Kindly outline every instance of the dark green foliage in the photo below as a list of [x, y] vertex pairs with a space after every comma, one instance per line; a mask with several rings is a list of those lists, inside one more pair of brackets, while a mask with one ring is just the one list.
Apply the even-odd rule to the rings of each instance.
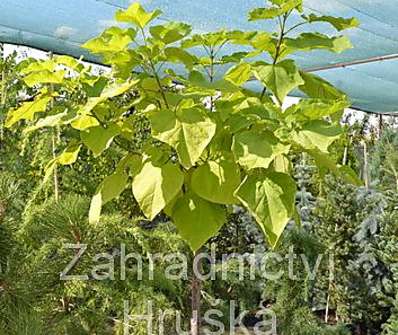
[[387, 264], [390, 264], [392, 275], [386, 285], [389, 289], [390, 293], [395, 292], [396, 296], [392, 303], [390, 298], [386, 303], [394, 306], [391, 316], [387, 323], [385, 325], [383, 334], [390, 335], [398, 335], [398, 203], [395, 191], [391, 192], [389, 199], [389, 205], [386, 209], [382, 226], [381, 226], [380, 231], [376, 238], [376, 245], [375, 247], [378, 252], [379, 257]]
[[284, 271], [282, 278], [277, 280], [269, 280], [265, 283], [264, 298], [271, 306], [277, 317], [278, 334], [285, 335], [313, 335], [317, 334], [328, 335], [348, 335], [352, 333], [343, 325], [332, 326], [324, 324], [322, 320], [316, 316], [314, 312], [317, 308], [317, 297], [323, 293], [317, 290], [317, 285], [322, 276], [329, 275], [329, 262], [327, 250], [317, 239], [317, 238], [306, 229], [301, 228], [299, 229], [293, 228], [286, 235], [278, 252], [282, 257], [285, 256], [283, 262], [277, 265], [276, 269], [272, 271], [276, 273], [279, 268]]
[[241, 207], [235, 206], [232, 213], [228, 216], [228, 225], [224, 225], [218, 236], [212, 239], [209, 244], [215, 244], [216, 248], [216, 255], [218, 259], [221, 259], [223, 254], [231, 254], [235, 253], [239, 254], [252, 253], [261, 248], [265, 248], [264, 240], [257, 225], [249, 214]]
[[[152, 231], [143, 230], [135, 222], [116, 215], [104, 216], [100, 224], [95, 226], [89, 225], [87, 219], [88, 199], [77, 196], [63, 196], [58, 204], [52, 198], [39, 206], [32, 206], [25, 214], [24, 222], [18, 234], [19, 239], [24, 242], [24, 249], [16, 274], [11, 269], [5, 279], [8, 285], [3, 295], [1, 306], [10, 313], [12, 306], [17, 306], [18, 313], [27, 310], [20, 318], [29, 318], [38, 314], [45, 325], [45, 331], [34, 334], [59, 334], [65, 331], [69, 334], [111, 334], [119, 326], [117, 321], [123, 318], [124, 300], [129, 301], [134, 315], [144, 312], [148, 301], [153, 301], [155, 308], [176, 310], [185, 310], [185, 284], [181, 281], [171, 281], [163, 275], [167, 263], [161, 258], [156, 261], [153, 281], [149, 276], [149, 255], [177, 252], [184, 250], [183, 242], [174, 234], [160, 228]], [[92, 279], [94, 267], [101, 264], [109, 264], [109, 260], [104, 259], [94, 260], [95, 254], [108, 253], [114, 259], [115, 265], [114, 280], [107, 279], [102, 281], [94, 280], [82, 281], [74, 280], [60, 281], [60, 274], [76, 253], [76, 249], [69, 249], [64, 246], [68, 243], [87, 245], [87, 250], [70, 274], [86, 274]], [[123, 244], [127, 253], [135, 253], [143, 256], [143, 280], [138, 280], [136, 264], [127, 264], [126, 273], [126, 280], [120, 280], [120, 251]], [[18, 321], [17, 325], [21, 326], [24, 322]]]
[[311, 227], [312, 223], [312, 213], [315, 208], [316, 204], [316, 200], [315, 196], [318, 192], [316, 185], [316, 167], [313, 163], [311, 159], [304, 152], [299, 159], [297, 159], [295, 166], [295, 176], [294, 176], [297, 181], [298, 189], [296, 199], [296, 206], [298, 210], [301, 220], [302, 225], [306, 227]]
[[[321, 285], [321, 290], [328, 292], [331, 310], [336, 310], [337, 317], [347, 323], [356, 324], [362, 331], [366, 331], [370, 334], [376, 333], [389, 316], [394, 295], [393, 260], [388, 258], [393, 255], [387, 247], [393, 228], [397, 224], [388, 217], [393, 213], [391, 200], [380, 192], [347, 186], [335, 179], [329, 177], [324, 190], [326, 195], [325, 199], [320, 201], [316, 212], [317, 222], [314, 226], [314, 230], [320, 241], [329, 247], [334, 257], [335, 264], [334, 279], [330, 280], [325, 276]], [[385, 230], [389, 231], [389, 238], [385, 234]], [[394, 240], [391, 245], [397, 246]]]
[[372, 179], [382, 188], [398, 191], [398, 136], [395, 129], [386, 128], [383, 133], [383, 135], [375, 145], [372, 151], [370, 162], [370, 170]]
[[[170, 263], [161, 258], [155, 261], [153, 280], [148, 278], [150, 267], [150, 254], [189, 253], [186, 246], [176, 234], [175, 229], [163, 216], [151, 221], [141, 219], [139, 207], [128, 189], [119, 198], [105, 205], [100, 225], [89, 225], [87, 218], [89, 200], [102, 180], [113, 172], [124, 151], [133, 152], [147, 144], [151, 145], [148, 121], [143, 117], [133, 117], [134, 107], [125, 116], [131, 119], [135, 139], [121, 137], [99, 158], [94, 158], [83, 148], [76, 163], [70, 167], [59, 166], [60, 202], [55, 202], [53, 178], [42, 184], [43, 168], [53, 156], [52, 148], [53, 130], [43, 129], [33, 135], [0, 128], [0, 335], [60, 335], [104, 335], [123, 334], [122, 324], [124, 299], [130, 302], [130, 314], [145, 314], [147, 301], [151, 300], [156, 308], [180, 311], [186, 324], [190, 313], [188, 290], [190, 279], [170, 280], [163, 274]], [[373, 145], [375, 140], [366, 118], [350, 127], [347, 137], [338, 141], [330, 154], [339, 161], [360, 172], [363, 164], [361, 141], [365, 140], [371, 149], [369, 158], [372, 184], [378, 189], [367, 190], [355, 187], [330, 177], [323, 181], [324, 171], [318, 171], [309, 156], [296, 157], [294, 169], [299, 191], [295, 201], [304, 227], [290, 227], [278, 251], [285, 255], [293, 245], [297, 254], [305, 254], [312, 270], [320, 253], [325, 254], [323, 261], [332, 253], [335, 261], [334, 279], [330, 280], [327, 266], [322, 262], [315, 280], [310, 280], [300, 258], [294, 260], [296, 280], [285, 277], [277, 281], [248, 278], [249, 253], [261, 258], [268, 251], [257, 227], [245, 212], [236, 207], [218, 236], [211, 241], [217, 245], [216, 281], [204, 283], [202, 294], [204, 298], [203, 311], [214, 306], [229, 315], [229, 300], [238, 301], [238, 311], [258, 311], [260, 301], [266, 302], [277, 314], [279, 335], [347, 335], [351, 333], [344, 324], [333, 325], [338, 320], [348, 324], [354, 333], [379, 334], [398, 335], [398, 205], [397, 200], [398, 138], [396, 129], [385, 128], [382, 138]], [[0, 122], [1, 126], [7, 111], [37, 93], [35, 88], [28, 88], [20, 78], [19, 69], [26, 64], [17, 65], [13, 55], [0, 63], [0, 70], [5, 70], [5, 93], [0, 104]], [[89, 281], [61, 281], [60, 275], [77, 250], [65, 248], [66, 243], [87, 244], [88, 249], [70, 273], [89, 275]], [[93, 260], [94, 254], [107, 252], [115, 257], [115, 280], [93, 281], [93, 267], [110, 262]], [[54, 110], [99, 95], [94, 91], [100, 87], [82, 86], [72, 94], [66, 91], [55, 100]], [[125, 281], [121, 280], [120, 251], [123, 242], [127, 251], [143, 255], [143, 280], [137, 280], [137, 264], [129, 261]], [[222, 254], [243, 253], [246, 266], [243, 278], [239, 278], [239, 261], [233, 258], [226, 261], [229, 271], [226, 279], [222, 280], [220, 272]], [[55, 155], [67, 146], [67, 139], [78, 138], [78, 132], [69, 133], [60, 131]], [[134, 98], [127, 95], [111, 100], [112, 105], [122, 106]], [[134, 335], [147, 334], [144, 322], [134, 322]], [[315, 312], [324, 312], [329, 300], [329, 326]], [[165, 333], [173, 334], [171, 319], [167, 319]], [[107, 275], [107, 268], [102, 268], [102, 274]], [[222, 320], [228, 324], [228, 317]]]
[[383, 334], [388, 335], [397, 335], [398, 333], [398, 296], [395, 303], [395, 306], [392, 314], [390, 318], [387, 323], [383, 326]]

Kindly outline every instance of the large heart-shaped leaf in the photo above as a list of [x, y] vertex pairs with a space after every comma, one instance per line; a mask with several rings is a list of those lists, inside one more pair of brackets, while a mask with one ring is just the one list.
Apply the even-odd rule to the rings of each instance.
[[260, 80], [267, 88], [271, 90], [280, 102], [283, 102], [288, 93], [299, 86], [305, 84], [300, 74], [298, 69], [295, 64], [293, 60], [285, 60], [281, 62], [274, 65], [272, 64], [261, 63], [254, 67], [254, 74], [258, 80]]
[[233, 67], [225, 74], [224, 78], [228, 81], [229, 81], [238, 86], [240, 86], [247, 82], [250, 78], [251, 74], [251, 68], [250, 64], [246, 63], [241, 63]]
[[286, 39], [285, 44], [287, 48], [284, 52], [285, 57], [288, 54], [298, 51], [306, 51], [318, 49], [326, 49], [336, 53], [340, 53], [353, 47], [348, 37], [344, 36], [330, 37], [326, 35], [318, 33], [304, 33], [293, 39]]
[[320, 16], [313, 14], [308, 15], [310, 16], [304, 16], [304, 17], [307, 21], [311, 23], [316, 22], [323, 22], [328, 23], [333, 26], [336, 30], [341, 31], [347, 29], [358, 27], [360, 23], [358, 19], [354, 18], [344, 18], [340, 17], [324, 16]]
[[152, 133], [155, 138], [170, 145], [177, 151], [180, 162], [186, 168], [192, 167], [197, 161], [214, 136], [216, 129], [216, 124], [207, 114], [206, 110], [198, 106], [194, 106], [189, 108], [182, 108], [176, 111], [166, 110], [161, 110], [150, 114], [150, 119], [152, 127]]
[[123, 192], [126, 187], [128, 179], [128, 175], [122, 171], [118, 171], [107, 177], [103, 181], [99, 187], [96, 193], [92, 199], [89, 214], [89, 219], [90, 223], [98, 223], [100, 217], [102, 205], [118, 197]]
[[28, 133], [45, 127], [54, 127], [63, 123], [63, 121], [66, 117], [68, 114], [66, 110], [65, 112], [52, 115], [39, 119], [38, 122], [34, 125], [29, 127], [24, 130], [24, 133]]
[[158, 213], [165, 208], [165, 207], [180, 191], [183, 185], [184, 177], [182, 173], [178, 167], [172, 163], [168, 163], [164, 165], [155, 165], [150, 161], [144, 163], [141, 169], [134, 178], [132, 186], [134, 196], [139, 204], [142, 211], [148, 219], [153, 220]]
[[337, 113], [341, 113], [345, 108], [349, 107], [347, 100], [333, 100], [311, 99], [301, 99], [297, 104], [293, 105], [286, 110], [284, 114], [286, 117], [286, 121], [295, 122], [315, 120], [319, 120], [327, 116], [333, 115]]
[[136, 25], [141, 28], [144, 28], [149, 23], [157, 17], [163, 13], [159, 9], [152, 12], [146, 12], [143, 8], [139, 2], [134, 2], [129, 8], [125, 10], [121, 10], [117, 11], [115, 17], [117, 21], [123, 22], [132, 23]]
[[315, 120], [306, 123], [300, 131], [293, 133], [292, 139], [306, 150], [318, 149], [323, 152], [327, 152], [330, 145], [342, 135], [343, 129], [338, 125], [331, 124], [325, 121], [319, 120]]
[[236, 193], [236, 195], [242, 203], [250, 212], [254, 216], [267, 238], [271, 246], [275, 247], [285, 228], [288, 223], [295, 215], [295, 207], [296, 185], [293, 179], [287, 174], [276, 172], [269, 172], [261, 174], [249, 176], [240, 186]]
[[23, 103], [18, 109], [10, 111], [7, 117], [5, 124], [6, 127], [10, 127], [21, 120], [28, 120], [32, 121], [36, 113], [43, 112], [46, 110], [47, 106], [51, 99], [52, 98], [47, 96], [43, 96], [32, 101]]
[[192, 188], [197, 195], [209, 201], [222, 204], [233, 204], [237, 201], [234, 196], [234, 192], [240, 184], [240, 173], [238, 165], [235, 162], [223, 159], [218, 161], [210, 161], [196, 169], [192, 175], [191, 184]]
[[282, 154], [287, 154], [291, 147], [282, 143], [269, 131], [260, 132], [250, 131], [245, 131], [235, 135], [232, 148], [234, 154], [239, 164], [247, 169], [264, 168], [268, 168], [272, 161], [278, 156]]
[[127, 46], [133, 41], [136, 35], [135, 30], [131, 29], [123, 29], [119, 27], [111, 27], [104, 31], [100, 36], [90, 40], [83, 44], [82, 47], [89, 50], [93, 53], [97, 54], [116, 53], [126, 50]]
[[101, 126], [93, 127], [81, 132], [80, 134], [82, 142], [92, 151], [95, 157], [99, 156], [104, 151], [110, 146], [115, 136], [120, 135], [120, 128], [115, 124], [110, 124], [106, 129]]
[[226, 221], [226, 214], [224, 208], [220, 205], [215, 204], [207, 201], [192, 193], [188, 193], [181, 198], [177, 200], [173, 210], [172, 218], [180, 234], [188, 243], [191, 248], [194, 252], [204, 245], [208, 240], [216, 235]]
[[28, 75], [24, 77], [24, 82], [30, 87], [34, 87], [35, 85], [42, 84], [58, 84], [62, 83], [63, 80], [66, 73], [66, 71], [64, 70], [57, 71], [55, 72], [47, 70], [42, 70], [44, 71], [37, 71], [29, 73]]
[[189, 35], [192, 30], [190, 25], [178, 22], [171, 22], [163, 25], [154, 26], [150, 27], [150, 32], [153, 37], [162, 42], [166, 44], [170, 44], [178, 41]]
[[249, 14], [249, 21], [272, 19], [278, 16], [280, 16], [296, 8], [301, 9], [302, 4], [303, 0], [287, 0], [285, 1], [273, 1], [274, 7], [263, 8], [259, 8], [252, 10]]

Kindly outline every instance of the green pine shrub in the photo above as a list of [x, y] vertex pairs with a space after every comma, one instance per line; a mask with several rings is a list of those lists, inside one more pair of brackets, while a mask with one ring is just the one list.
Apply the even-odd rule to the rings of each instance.
[[[165, 225], [151, 230], [141, 228], [138, 220], [131, 220], [119, 215], [104, 215], [99, 225], [89, 225], [87, 217], [89, 199], [76, 195], [63, 195], [58, 203], [52, 198], [40, 205], [32, 205], [24, 214], [24, 221], [17, 235], [22, 246], [21, 259], [15, 272], [9, 274], [9, 304], [5, 299], [1, 299], [1, 308], [8, 311], [4, 316], [10, 314], [14, 305], [19, 310], [28, 312], [21, 317], [39, 316], [37, 325], [44, 324], [44, 332], [37, 332], [37, 335], [44, 334], [122, 334], [120, 328], [123, 320], [124, 300], [129, 301], [132, 315], [143, 314], [149, 301], [153, 301], [154, 309], [182, 311], [183, 320], [187, 320], [187, 284], [184, 280], [174, 281], [167, 279], [164, 275], [165, 268], [170, 264], [161, 258], [155, 261], [153, 280], [149, 276], [150, 263], [148, 255], [182, 252], [187, 251], [183, 241]], [[89, 280], [60, 280], [60, 274], [72, 259], [77, 250], [65, 248], [65, 243], [87, 244], [87, 250], [73, 269], [70, 274], [88, 274]], [[101, 264], [109, 265], [108, 261], [100, 260], [96, 261], [92, 258], [98, 253], [107, 253], [115, 259], [114, 275], [115, 280], [94, 281], [93, 268]], [[127, 253], [136, 253], [143, 256], [143, 280], [138, 280], [136, 263], [127, 263], [126, 280], [121, 280], [120, 245], [125, 244]], [[135, 327], [135, 334], [146, 334], [143, 322]], [[111, 273], [108, 268], [97, 270], [99, 274]], [[172, 328], [170, 317], [166, 321], [166, 327]], [[1, 322], [7, 322], [0, 316]]]

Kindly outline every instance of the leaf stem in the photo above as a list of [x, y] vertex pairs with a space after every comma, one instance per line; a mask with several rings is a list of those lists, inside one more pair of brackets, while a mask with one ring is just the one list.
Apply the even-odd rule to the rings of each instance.
[[308, 22], [304, 21], [305, 22], [301, 22], [295, 25], [290, 28], [285, 32], [285, 36], [297, 28], [304, 25], [308, 24]]
[[[286, 34], [285, 29], [287, 21], [288, 18], [291, 12], [290, 12], [283, 14], [283, 18], [282, 20], [280, 16], [278, 16], [278, 20], [280, 27], [280, 31], [275, 51], [275, 54], [273, 58], [273, 65], [277, 65], [276, 64], [279, 58], [282, 44], [284, 38]], [[265, 85], [260, 96], [260, 101], [262, 102], [264, 97], [266, 93], [267, 88]], [[282, 103], [282, 102], [277, 98], [278, 102], [281, 107]]]
[[159, 87], [162, 98], [163, 99], [167, 109], [169, 109], [169, 105], [165, 93], [164, 89], [162, 85], [158, 74], [152, 60], [150, 59], [149, 59], [154, 76]]
[[[210, 69], [210, 74], [209, 78], [211, 83], [213, 83], [214, 79], [214, 56], [215, 58], [214, 50], [212, 47], [210, 50], [210, 62], [211, 60]], [[213, 112], [213, 106], [214, 104], [213, 95], [211, 95], [210, 100], [210, 112]]]
[[214, 56], [217, 56], [218, 54], [222, 49], [228, 42], [230, 40], [226, 39], [219, 47], [217, 50], [217, 51], [214, 52]]
[[[152, 59], [149, 56], [148, 58], [149, 64], [154, 76], [160, 90], [161, 95], [167, 109], [169, 109], [169, 106], [166, 95], [164, 91], [164, 88], [161, 83], [160, 78], [154, 64]], [[146, 47], [147, 45], [148, 47], [147, 42], [145, 32], [143, 28], [140, 28], [143, 38]]]
[[283, 40], [286, 34], [285, 29], [287, 20], [290, 14], [291, 13], [284, 13], [282, 21], [279, 17], [280, 21], [280, 32], [276, 48], [275, 53], [273, 64], [274, 65], [276, 64], [280, 56], [281, 47], [283, 42]]

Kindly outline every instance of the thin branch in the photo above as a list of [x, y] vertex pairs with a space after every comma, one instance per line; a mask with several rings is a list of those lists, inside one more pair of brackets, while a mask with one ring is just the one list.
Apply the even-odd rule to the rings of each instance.
[[[214, 60], [215, 56], [213, 48], [211, 48], [210, 51], [210, 62], [211, 60], [210, 69], [210, 82], [212, 83], [214, 80]], [[211, 96], [210, 99], [210, 111], [213, 112], [213, 104], [214, 106], [213, 96]]]
[[202, 45], [206, 52], [209, 57], [211, 56], [211, 54], [209, 50], [206, 45], [202, 44], [204, 45]]
[[[150, 66], [153, 72], [153, 74], [158, 85], [163, 99], [166, 106], [166, 108], [170, 109], [169, 108], [169, 105], [165, 94], [163, 85], [161, 83], [159, 76], [157, 72], [154, 64], [151, 58], [148, 58]], [[144, 40], [145, 45], [147, 46], [146, 37], [145, 32], [143, 28], [141, 28], [141, 32]]]
[[227, 38], [219, 47], [217, 50], [217, 51], [214, 52], [214, 57], [216, 57], [221, 50], [229, 41]]
[[[282, 20], [280, 16], [278, 16], [278, 20], [280, 27], [280, 31], [278, 40], [276, 48], [273, 63], [274, 66], [276, 64], [280, 55], [281, 48], [283, 41], [284, 38], [286, 34], [285, 29], [287, 21], [288, 18], [291, 12], [290, 12], [283, 14], [283, 18]], [[266, 93], [267, 88], [265, 85], [260, 96], [260, 101], [262, 101]], [[279, 105], [282, 105], [282, 102], [277, 98]]]
[[205, 71], [208, 76], [210, 77], [210, 73], [205, 65], [201, 64], [200, 64]]
[[299, 27], [307, 24], [310, 24], [306, 21], [299, 23], [293, 26], [286, 31], [285, 34], [286, 35], [288, 34]]

